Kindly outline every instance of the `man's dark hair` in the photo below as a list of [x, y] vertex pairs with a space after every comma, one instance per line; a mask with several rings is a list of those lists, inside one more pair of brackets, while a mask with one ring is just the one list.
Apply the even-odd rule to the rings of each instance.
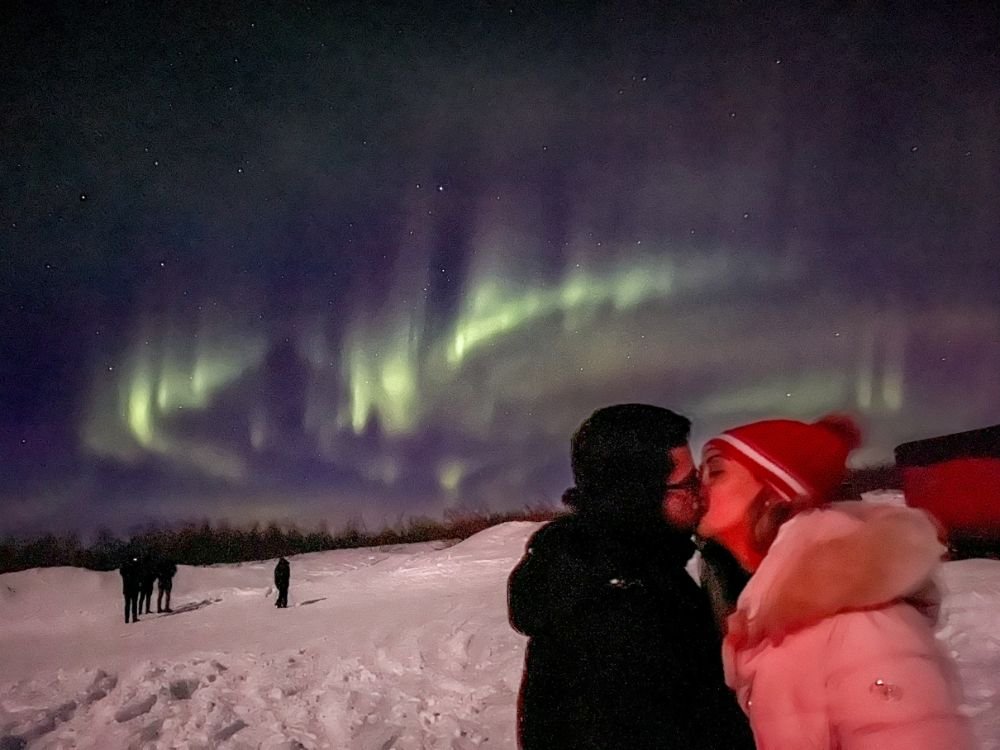
[[574, 508], [605, 512], [627, 512], [631, 510], [649, 510], [660, 505], [666, 478], [674, 469], [669, 450], [687, 445], [691, 424], [689, 419], [670, 410], [652, 405], [632, 403], [605, 407], [596, 411], [580, 425], [571, 440], [571, 461], [576, 487], [566, 492], [563, 500]]

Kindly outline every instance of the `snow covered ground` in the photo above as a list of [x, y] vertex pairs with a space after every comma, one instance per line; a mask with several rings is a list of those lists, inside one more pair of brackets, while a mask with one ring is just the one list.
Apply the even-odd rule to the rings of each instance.
[[[0, 750], [12, 748], [353, 748], [376, 750], [514, 748], [514, 712], [525, 641], [506, 625], [505, 580], [537, 523], [508, 523], [485, 531], [459, 544], [436, 543], [315, 553], [291, 558], [292, 582], [289, 609], [275, 609], [271, 584], [273, 562], [195, 568], [182, 566], [175, 580], [173, 614], [144, 616], [136, 625], [123, 623], [119, 575], [66, 568], [38, 569], [0, 576]], [[940, 637], [956, 657], [966, 693], [965, 710], [972, 716], [984, 749], [1000, 750], [1000, 617], [1000, 561], [974, 560], [946, 563]]]

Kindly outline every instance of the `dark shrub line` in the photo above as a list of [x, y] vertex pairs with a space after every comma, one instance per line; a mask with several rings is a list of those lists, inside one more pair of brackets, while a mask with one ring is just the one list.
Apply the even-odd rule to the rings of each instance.
[[304, 531], [293, 525], [281, 525], [274, 521], [262, 527], [258, 522], [243, 528], [223, 523], [217, 524], [188, 522], [173, 528], [152, 528], [121, 538], [106, 530], [99, 531], [93, 544], [85, 547], [75, 534], [60, 536], [48, 534], [32, 539], [7, 538], [0, 542], [0, 574], [39, 567], [71, 566], [97, 570], [117, 569], [125, 555], [144, 554], [173, 560], [179, 564], [204, 565], [264, 560], [304, 553], [339, 549], [391, 545], [451, 539], [465, 539], [489, 527], [509, 521], [547, 521], [557, 516], [560, 511], [546, 508], [527, 508], [520, 511], [501, 513], [447, 513], [443, 521], [421, 518], [411, 519], [399, 527], [370, 532], [360, 524], [351, 524], [334, 534], [323, 524], [313, 531]]
[[[369, 532], [361, 523], [354, 523], [332, 534], [323, 523], [312, 532], [272, 522], [262, 527], [258, 522], [242, 529], [224, 523], [191, 522], [172, 528], [151, 528], [122, 539], [105, 530], [99, 532], [93, 544], [84, 547], [76, 535], [57, 536], [52, 534], [26, 540], [9, 537], [0, 542], [0, 574], [37, 567], [70, 566], [99, 570], [115, 570], [126, 555], [141, 553], [172, 559], [180, 564], [199, 565], [253, 561], [318, 551], [422, 542], [447, 539], [462, 540], [492, 526], [509, 521], [548, 521], [560, 514], [561, 510], [552, 508], [526, 508], [519, 511], [500, 513], [448, 512], [443, 519], [413, 518], [398, 527]], [[861, 493], [879, 489], [899, 489], [902, 485], [900, 473], [894, 464], [852, 470], [841, 489], [841, 498], [857, 498]]]

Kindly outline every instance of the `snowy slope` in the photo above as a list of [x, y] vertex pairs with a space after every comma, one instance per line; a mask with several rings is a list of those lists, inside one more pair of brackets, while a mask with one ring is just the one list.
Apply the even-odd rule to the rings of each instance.
[[[506, 625], [505, 579], [537, 524], [508, 522], [453, 546], [437, 543], [319, 553], [293, 557], [290, 608], [278, 611], [273, 605], [272, 562], [202, 568], [181, 567], [175, 581], [173, 615], [146, 615], [139, 624], [123, 624], [119, 575], [62, 568], [0, 575], [0, 734], [0, 748], [20, 746], [13, 737], [25, 738], [30, 748], [357, 748], [377, 750], [428, 748], [514, 748], [514, 709], [525, 641]], [[967, 707], [987, 748], [1000, 749], [1000, 635], [993, 624], [1000, 609], [1000, 562], [975, 560], [946, 564], [941, 636], [956, 655], [967, 694]]]

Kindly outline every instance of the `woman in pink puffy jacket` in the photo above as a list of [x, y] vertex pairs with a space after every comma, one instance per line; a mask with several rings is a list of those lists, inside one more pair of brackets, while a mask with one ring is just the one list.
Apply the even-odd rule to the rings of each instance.
[[859, 442], [859, 429], [846, 417], [828, 417], [812, 424], [789, 420], [767, 420], [731, 429], [706, 443], [701, 467], [706, 510], [697, 532], [722, 544], [751, 575], [729, 619], [723, 652], [727, 681], [749, 716], [759, 750], [968, 750], [975, 747], [968, 721], [959, 712], [960, 691], [950, 662], [933, 636], [935, 593], [932, 579], [944, 551], [933, 522], [921, 510], [859, 502], [829, 503], [843, 477], [847, 455]]

